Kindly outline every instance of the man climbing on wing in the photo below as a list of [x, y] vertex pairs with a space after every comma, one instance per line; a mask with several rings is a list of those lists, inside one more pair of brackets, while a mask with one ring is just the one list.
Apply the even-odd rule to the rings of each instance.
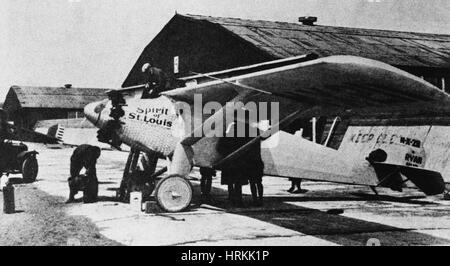
[[154, 98], [158, 97], [160, 93], [166, 90], [170, 87], [166, 74], [160, 69], [156, 67], [150, 62], [146, 63], [142, 66], [142, 73], [144, 74], [146, 83], [145, 88], [142, 95], [141, 99]]

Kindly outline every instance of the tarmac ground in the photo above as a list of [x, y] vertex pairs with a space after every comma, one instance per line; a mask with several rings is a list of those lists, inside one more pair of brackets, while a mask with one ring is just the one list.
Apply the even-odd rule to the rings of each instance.
[[[443, 195], [428, 197], [415, 188], [405, 188], [402, 193], [380, 188], [378, 197], [367, 187], [319, 182], [305, 181], [301, 184], [305, 193], [291, 194], [286, 191], [290, 186], [290, 182], [283, 178], [266, 176], [263, 180], [265, 197], [263, 207], [252, 207], [249, 186], [243, 188], [245, 206], [241, 208], [231, 207], [228, 202], [226, 186], [220, 185], [220, 173], [213, 181], [212, 201], [208, 204], [201, 204], [199, 196], [199, 170], [195, 168], [189, 177], [194, 187], [193, 204], [188, 211], [177, 213], [143, 213], [135, 205], [118, 202], [115, 197], [128, 154], [124, 152], [103, 150], [97, 166], [97, 174], [100, 182], [98, 202], [90, 204], [76, 203], [64, 204], [69, 192], [67, 181], [69, 173], [69, 163], [73, 148], [48, 146], [29, 143], [29, 148], [38, 150], [39, 172], [37, 181], [32, 184], [16, 184], [16, 209], [21, 210], [14, 214], [0, 214], [0, 237], [2, 245], [64, 245], [69, 241], [83, 245], [214, 245], [237, 246], [270, 245], [366, 245], [372, 243], [383, 245], [450, 245], [450, 201], [443, 200]], [[25, 233], [10, 231], [20, 222]], [[45, 219], [42, 211], [36, 211], [41, 207], [45, 209]], [[27, 222], [33, 216], [37, 223]], [[42, 230], [53, 233], [42, 234]], [[34, 230], [41, 233], [29, 234]]]

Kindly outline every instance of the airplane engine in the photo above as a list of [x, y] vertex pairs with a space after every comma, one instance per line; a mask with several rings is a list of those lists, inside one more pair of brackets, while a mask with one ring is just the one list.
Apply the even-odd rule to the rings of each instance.
[[[119, 143], [123, 142], [132, 148], [137, 148], [146, 152], [156, 152], [162, 157], [166, 157], [172, 154], [175, 148], [175, 144], [179, 137], [174, 134], [172, 129], [176, 123], [177, 117], [173, 103], [166, 97], [162, 96], [154, 99], [128, 99], [126, 104], [121, 104], [120, 108], [123, 113], [120, 113], [110, 100], [105, 100], [88, 104], [84, 109], [85, 115], [87, 119], [99, 128], [99, 141], [108, 143], [114, 146]], [[121, 116], [115, 116], [118, 112]]]
[[[190, 204], [192, 197], [192, 188], [188, 180], [181, 176], [172, 174], [156, 183], [156, 177], [160, 175], [162, 170], [154, 172], [158, 158], [165, 158], [173, 155], [177, 144], [184, 133], [184, 121], [182, 117], [177, 115], [174, 103], [168, 98], [164, 96], [152, 99], [129, 99], [125, 102], [120, 95], [110, 95], [110, 100], [105, 100], [88, 104], [84, 109], [86, 118], [98, 128], [98, 140], [119, 148], [122, 142], [128, 145], [131, 149], [129, 158], [125, 167], [124, 178], [119, 189], [118, 197], [122, 200], [127, 201], [130, 193], [136, 186], [133, 175], [140, 153], [144, 152], [150, 157], [154, 158], [152, 167], [153, 171], [145, 172], [143, 187], [148, 184], [153, 188], [150, 192], [155, 189], [155, 198], [161, 208], [170, 212], [183, 210]], [[171, 161], [179, 161], [179, 155], [174, 155]], [[175, 169], [170, 168], [169, 174]]]

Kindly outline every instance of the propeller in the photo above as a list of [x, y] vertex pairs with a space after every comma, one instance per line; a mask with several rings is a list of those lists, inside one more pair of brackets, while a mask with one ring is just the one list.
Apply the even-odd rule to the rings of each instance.
[[116, 90], [112, 90], [108, 92], [108, 96], [112, 106], [110, 110], [109, 116], [114, 120], [108, 120], [97, 132], [97, 139], [101, 142], [106, 143], [119, 150], [121, 150], [120, 146], [121, 146], [122, 142], [116, 132], [116, 130], [121, 128], [123, 122], [120, 121], [120, 118], [124, 116], [125, 113], [122, 107], [126, 106], [126, 102], [121, 92]]

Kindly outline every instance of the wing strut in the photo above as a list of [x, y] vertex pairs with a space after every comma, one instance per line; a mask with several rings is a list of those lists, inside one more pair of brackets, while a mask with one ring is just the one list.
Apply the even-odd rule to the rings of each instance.
[[223, 82], [240, 88], [247, 89], [252, 91], [256, 91], [264, 94], [271, 95], [296, 101], [301, 102], [300, 98], [289, 94], [276, 92], [272, 92], [260, 89], [250, 86], [243, 84], [238, 83], [237, 79], [236, 82], [232, 82], [227, 80], [211, 76], [207, 74], [199, 73], [191, 71], [190, 72], [197, 75], [198, 75], [207, 77], [211, 79]]
[[239, 84], [236, 80], [236, 84], [235, 82], [228, 81], [220, 78], [214, 77], [210, 75], [202, 73], [199, 73], [191, 71], [190, 72], [197, 75], [204, 76], [211, 79], [219, 81], [235, 86], [259, 92], [270, 95], [274, 95], [272, 94], [274, 93], [266, 91], [242, 84]]
[[333, 122], [329, 130], [329, 132], [324, 144], [323, 144], [326, 148], [328, 145], [329, 141], [338, 122], [342, 120], [341, 119], [338, 115], [333, 121]]

